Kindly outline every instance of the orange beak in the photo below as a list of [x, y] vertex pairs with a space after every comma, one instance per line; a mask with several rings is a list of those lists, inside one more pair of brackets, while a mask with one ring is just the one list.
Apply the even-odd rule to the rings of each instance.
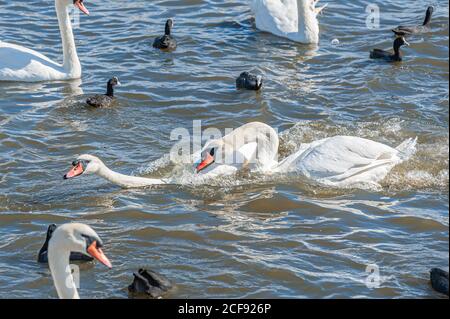
[[215, 160], [213, 156], [212, 157], [209, 153], [205, 156], [207, 157], [196, 167], [197, 173], [198, 173], [206, 168], [212, 164]]
[[86, 8], [81, 0], [77, 0], [74, 2], [74, 6], [78, 8], [81, 11], [87, 15], [89, 15], [90, 14], [87, 8]]
[[84, 172], [83, 166], [81, 162], [80, 162], [70, 170], [64, 177], [64, 179], [68, 179], [76, 177], [80, 175]]
[[104, 255], [103, 251], [99, 248], [97, 248], [97, 244], [95, 240], [88, 248], [87, 251], [92, 257], [96, 259], [107, 267], [111, 269], [112, 267], [112, 265], [108, 258]]

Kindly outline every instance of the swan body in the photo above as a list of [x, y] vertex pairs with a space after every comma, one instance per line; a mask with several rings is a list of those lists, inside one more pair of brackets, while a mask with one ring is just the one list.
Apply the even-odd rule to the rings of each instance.
[[164, 184], [168, 184], [168, 181], [161, 179], [155, 179], [132, 176], [122, 174], [115, 172], [110, 169], [97, 157], [85, 154], [77, 158], [77, 160], [72, 163], [72, 168], [64, 177], [64, 179], [70, 179], [82, 175], [94, 174], [99, 176], [114, 184], [124, 188], [137, 188]]
[[77, 223], [71, 223], [59, 226], [54, 232], [49, 242], [48, 251], [48, 260], [51, 273], [59, 299], [79, 299], [79, 296], [69, 263], [70, 254], [73, 252], [88, 254], [109, 268], [113, 266], [101, 250], [102, 242], [100, 238], [92, 228], [86, 225]]
[[408, 159], [415, 151], [417, 139], [408, 139], [396, 148], [391, 147], [377, 142], [362, 138], [350, 136], [336, 136], [316, 141], [312, 143], [303, 145], [298, 152], [288, 157], [278, 165], [274, 172], [297, 172], [314, 181], [326, 185], [338, 187], [344, 187], [363, 183], [376, 184], [384, 178], [394, 166]]
[[317, 16], [327, 5], [316, 9], [317, 0], [251, 0], [251, 9], [255, 17], [256, 26], [259, 30], [271, 33], [278, 36], [290, 39], [290, 40], [306, 44], [317, 44], [319, 41], [319, 25]]
[[[247, 124], [235, 130], [221, 139], [212, 140], [205, 145], [201, 152], [201, 161], [197, 166], [198, 173], [208, 177], [233, 174], [245, 168], [252, 172], [270, 173], [298, 173], [315, 182], [326, 185], [340, 187], [364, 183], [376, 184], [384, 178], [394, 166], [408, 159], [415, 151], [416, 139], [409, 139], [396, 148], [363, 138], [348, 136], [337, 136], [323, 139], [307, 144], [303, 144], [298, 151], [279, 162], [277, 160], [279, 141], [277, 133], [271, 127], [261, 123], [256, 122]], [[235, 162], [223, 161], [223, 158], [234, 158]], [[235, 141], [246, 141], [242, 144], [236, 143]]]
[[21, 46], [0, 41], [0, 81], [10, 81], [33, 82], [76, 79], [81, 77], [81, 65], [77, 53], [72, 28], [68, 11], [68, 6], [73, 4], [83, 12], [89, 14], [88, 10], [84, 7], [83, 0], [55, 0], [55, 6], [59, 23], [62, 41], [63, 51], [63, 64], [58, 64], [39, 52]]

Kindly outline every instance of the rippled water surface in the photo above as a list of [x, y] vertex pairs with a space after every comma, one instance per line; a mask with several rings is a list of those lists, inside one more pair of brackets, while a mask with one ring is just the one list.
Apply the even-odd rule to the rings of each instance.
[[[85, 0], [92, 16], [83, 16], [75, 35], [83, 72], [82, 81], [29, 84], [0, 82], [0, 298], [56, 298], [48, 268], [35, 262], [48, 224], [78, 221], [92, 225], [105, 241], [105, 250], [115, 266], [109, 271], [99, 265], [83, 264], [80, 295], [84, 298], [128, 297], [126, 288], [138, 267], [146, 267], [166, 275], [177, 284], [169, 298], [218, 297], [250, 297], [351, 298], [355, 297], [440, 298], [428, 285], [428, 271], [432, 267], [448, 268], [449, 250], [448, 187], [449, 123], [448, 2], [434, 1], [433, 33], [409, 39], [412, 46], [404, 49], [405, 59], [402, 64], [386, 64], [367, 59], [372, 47], [391, 48], [393, 37], [389, 29], [401, 23], [421, 22], [426, 6], [422, 1], [380, 0], [381, 29], [367, 30], [365, 7], [375, 1], [352, 1], [324, 0], [330, 4], [321, 17], [321, 44], [316, 47], [297, 44], [256, 30], [247, 1], [184, 0], [180, 1], [111, 1]], [[278, 179], [243, 177], [222, 179], [214, 186], [184, 185], [125, 191], [93, 176], [63, 182], [62, 177], [79, 154], [88, 153], [101, 157], [107, 165], [121, 172], [157, 177], [174, 175], [176, 168], [165, 159], [175, 141], [170, 141], [170, 132], [177, 127], [192, 129], [192, 120], [202, 120], [203, 127], [234, 128], [251, 121], [262, 121], [281, 131], [281, 156], [287, 156], [305, 142], [340, 134], [360, 136], [395, 146], [407, 138], [418, 136], [418, 151], [411, 160], [395, 168], [382, 183], [382, 189], [331, 189], [309, 184], [289, 175]], [[0, 39], [33, 48], [56, 60], [61, 60], [60, 37], [52, 1], [0, 1]], [[88, 109], [83, 102], [88, 94], [103, 92], [106, 80], [113, 75], [119, 76], [123, 85], [117, 90], [118, 104], [110, 109]], [[167, 17], [175, 18], [174, 34], [180, 45], [174, 53], [162, 53], [151, 49], [152, 38], [161, 34]], [[261, 93], [235, 91], [234, 78], [245, 69], [263, 74], [266, 83]], [[366, 288], [366, 265], [377, 264], [384, 279], [379, 289]], [[339, 45], [330, 44], [337, 37]]]

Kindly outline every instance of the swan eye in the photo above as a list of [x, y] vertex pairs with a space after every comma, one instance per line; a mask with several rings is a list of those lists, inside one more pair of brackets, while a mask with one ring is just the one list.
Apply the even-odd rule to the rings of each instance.
[[93, 237], [88, 235], [81, 234], [82, 237], [85, 238], [86, 244], [86, 248], [90, 247], [92, 244], [92, 243], [96, 242], [96, 248], [100, 248], [104, 246], [103, 245], [100, 239], [98, 238]]
[[210, 155], [213, 156], [215, 155], [215, 148], [212, 148], [210, 152]]
[[87, 166], [90, 162], [91, 161], [83, 160], [76, 160], [72, 162], [72, 166], [74, 166], [74, 167], [80, 164], [80, 163], [84, 166], [82, 167], [87, 167]]

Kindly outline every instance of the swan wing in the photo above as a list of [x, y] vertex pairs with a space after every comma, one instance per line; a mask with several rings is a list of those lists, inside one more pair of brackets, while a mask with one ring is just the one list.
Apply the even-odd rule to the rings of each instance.
[[0, 81], [16, 81], [33, 82], [51, 80], [65, 79], [67, 75], [61, 65], [54, 62], [47, 57], [33, 50], [17, 45], [4, 42], [0, 42]]
[[[376, 183], [383, 179], [392, 168], [404, 159], [400, 154], [399, 150], [383, 144], [369, 140], [357, 137], [345, 136], [338, 136], [311, 143], [296, 154], [296, 157], [288, 159], [290, 165], [296, 165], [295, 169], [310, 179], [326, 184], [337, 186], [345, 186], [357, 183]], [[291, 171], [295, 168], [290, 167]]]

